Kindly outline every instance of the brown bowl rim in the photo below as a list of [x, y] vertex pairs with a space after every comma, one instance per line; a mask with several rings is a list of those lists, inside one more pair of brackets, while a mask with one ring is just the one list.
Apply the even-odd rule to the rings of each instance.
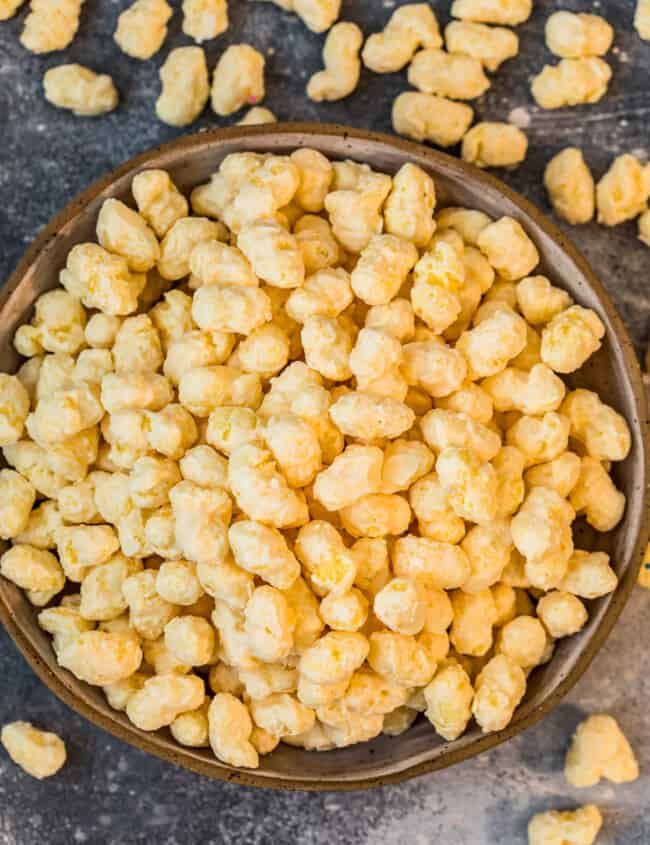
[[[441, 165], [474, 181], [498, 190], [560, 247], [579, 268], [610, 319], [628, 371], [636, 408], [640, 440], [644, 454], [641, 490], [645, 492], [650, 474], [650, 447], [646, 395], [639, 365], [630, 337], [610, 297], [584, 257], [562, 231], [528, 200], [491, 174], [435, 149], [387, 134], [335, 124], [297, 122], [254, 126], [237, 126], [203, 131], [178, 138], [140, 153], [98, 179], [71, 200], [36, 236], [0, 291], [0, 317], [6, 302], [36, 258], [77, 213], [126, 173], [144, 168], [153, 156], [185, 150], [189, 153], [208, 142], [230, 141], [272, 134], [291, 136], [317, 135], [377, 143], [395, 148], [405, 155], [418, 155], [429, 159], [433, 167]], [[121, 740], [165, 761], [215, 779], [246, 786], [301, 791], [351, 791], [393, 784], [454, 765], [495, 747], [535, 724], [561, 701], [584, 673], [612, 630], [636, 583], [638, 567], [632, 566], [636, 559], [640, 565], [650, 532], [650, 515], [646, 510], [641, 517], [638, 535], [629, 564], [600, 622], [567, 675], [541, 704], [523, 716], [514, 718], [505, 729], [479, 737], [469, 745], [450, 749], [435, 759], [415, 764], [394, 773], [351, 780], [308, 781], [257, 775], [255, 770], [216, 768], [182, 748], [175, 752], [155, 741], [156, 734], [148, 735], [108, 718], [74, 693], [46, 664], [14, 618], [13, 614], [0, 593], [0, 620], [35, 673], [57, 697], [86, 719]]]

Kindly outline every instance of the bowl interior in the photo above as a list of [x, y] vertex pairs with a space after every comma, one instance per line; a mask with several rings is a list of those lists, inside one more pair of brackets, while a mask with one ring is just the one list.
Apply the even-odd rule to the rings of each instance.
[[34, 243], [0, 295], [0, 370], [14, 372], [20, 362], [10, 343], [17, 326], [29, 318], [31, 306], [40, 293], [55, 286], [69, 250], [77, 243], [95, 239], [95, 221], [102, 201], [114, 196], [132, 205], [129, 187], [135, 173], [153, 167], [166, 169], [183, 192], [207, 180], [228, 153], [245, 150], [285, 153], [302, 146], [314, 147], [333, 159], [351, 158], [393, 175], [407, 160], [427, 170], [435, 179], [438, 206], [459, 205], [479, 209], [494, 217], [509, 215], [519, 220], [536, 243], [542, 260], [538, 272], [548, 275], [555, 284], [567, 289], [579, 304], [595, 309], [608, 329], [602, 348], [574, 378], [573, 383], [596, 391], [625, 416], [632, 431], [632, 450], [627, 460], [615, 466], [614, 479], [629, 503], [623, 520], [614, 532], [600, 536], [579, 525], [576, 540], [579, 547], [608, 551], [621, 581], [616, 593], [590, 603], [590, 620], [581, 633], [559, 643], [552, 661], [531, 675], [526, 696], [510, 725], [501, 733], [484, 736], [475, 726], [456, 742], [443, 742], [422, 718], [398, 739], [382, 736], [370, 743], [325, 753], [311, 753], [281, 745], [274, 753], [261, 759], [260, 769], [254, 772], [236, 771], [220, 763], [208, 751], [180, 748], [165, 730], [149, 735], [134, 728], [123, 714], [111, 710], [100, 691], [82, 683], [57, 666], [49, 640], [37, 626], [34, 610], [16, 587], [0, 578], [0, 617], [36, 671], [57, 694], [85, 716], [125, 740], [173, 762], [211, 776], [261, 786], [325, 789], [362, 787], [381, 784], [449, 765], [490, 747], [527, 727], [558, 701], [576, 681], [606, 637], [632, 588], [648, 532], [643, 504], [646, 481], [646, 458], [644, 446], [645, 398], [637, 362], [626, 333], [608, 297], [582, 257], [536, 209], [497, 180], [457, 160], [425, 148], [385, 136], [328, 126], [280, 125], [273, 127], [240, 127], [187, 137], [138, 157], [89, 188], [54, 219]]

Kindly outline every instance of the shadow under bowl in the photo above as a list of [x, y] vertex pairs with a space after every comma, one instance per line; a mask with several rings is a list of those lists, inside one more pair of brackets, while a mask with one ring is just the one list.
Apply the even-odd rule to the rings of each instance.
[[175, 743], [166, 729], [150, 734], [133, 727], [124, 714], [111, 709], [100, 690], [86, 685], [58, 666], [48, 636], [37, 626], [35, 610], [15, 586], [0, 577], [0, 618], [35, 672], [55, 694], [84, 717], [123, 740], [158, 757], [210, 777], [260, 787], [324, 790], [367, 788], [395, 782], [449, 766], [495, 746], [532, 725], [561, 700], [580, 677], [609, 634], [634, 585], [648, 535], [648, 519], [644, 502], [648, 476], [646, 449], [646, 407], [644, 387], [630, 339], [612, 303], [590, 267], [567, 238], [532, 205], [494, 177], [455, 158], [394, 137], [332, 125], [310, 124], [277, 124], [272, 126], [236, 127], [188, 136], [141, 154], [93, 184], [57, 215], [36, 239], [0, 293], [0, 370], [14, 372], [20, 361], [11, 344], [15, 329], [31, 317], [33, 303], [41, 293], [56, 286], [69, 249], [78, 243], [95, 239], [95, 223], [102, 201], [112, 196], [131, 204], [130, 181], [140, 170], [164, 168], [184, 193], [208, 179], [226, 155], [240, 150], [283, 154], [304, 146], [314, 148], [332, 159], [350, 158], [392, 175], [408, 160], [429, 172], [435, 179], [438, 206], [457, 205], [481, 210], [494, 217], [509, 215], [520, 222], [537, 246], [542, 260], [538, 271], [569, 292], [577, 303], [596, 310], [607, 329], [602, 348], [569, 382], [595, 391], [627, 418], [633, 437], [629, 458], [614, 467], [614, 479], [627, 498], [625, 517], [613, 532], [601, 536], [588, 532], [580, 540], [582, 547], [608, 551], [620, 580], [615, 593], [589, 603], [590, 619], [580, 634], [559, 642], [552, 662], [532, 672], [525, 697], [506, 730], [484, 736], [475, 724], [457, 741], [443, 742], [423, 718], [400, 737], [381, 736], [371, 742], [324, 753], [308, 752], [283, 745], [261, 761], [259, 770], [236, 770], [221, 763], [207, 750], [184, 748]]

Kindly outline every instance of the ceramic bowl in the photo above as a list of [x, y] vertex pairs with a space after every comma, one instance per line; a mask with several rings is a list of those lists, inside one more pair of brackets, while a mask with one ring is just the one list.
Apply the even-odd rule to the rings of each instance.
[[314, 124], [280, 124], [272, 126], [236, 127], [188, 136], [138, 156], [92, 185], [58, 214], [36, 239], [0, 293], [0, 370], [14, 372], [19, 362], [10, 342], [17, 327], [30, 318], [34, 301], [42, 292], [55, 286], [69, 250], [77, 243], [94, 239], [96, 216], [104, 199], [111, 196], [130, 202], [129, 186], [134, 175], [147, 168], [165, 168], [184, 192], [207, 180], [228, 153], [245, 150], [283, 154], [303, 146], [314, 147], [332, 159], [350, 158], [391, 174], [409, 160], [434, 176], [439, 206], [453, 204], [479, 209], [494, 217], [509, 215], [520, 221], [537, 246], [542, 260], [539, 270], [569, 292], [577, 302], [598, 312], [607, 329], [603, 347], [570, 382], [595, 390], [626, 417], [633, 436], [630, 457], [614, 467], [614, 479], [627, 498], [625, 517], [613, 533], [598, 536], [583, 530], [579, 545], [608, 551], [621, 581], [615, 593], [590, 603], [590, 619], [580, 634], [559, 642], [552, 662], [532, 673], [526, 696], [506, 730], [485, 735], [475, 726], [453, 743], [438, 738], [427, 721], [419, 719], [409, 731], [396, 738], [381, 736], [372, 742], [325, 753], [307, 752], [282, 745], [272, 754], [262, 758], [259, 770], [234, 770], [216, 760], [210, 751], [179, 747], [165, 730], [147, 734], [134, 727], [123, 714], [110, 709], [101, 691], [86, 685], [58, 666], [48, 636], [37, 627], [35, 610], [16, 587], [0, 578], [0, 618], [37, 675], [62, 699], [83, 716], [118, 737], [165, 760], [214, 778], [263, 787], [321, 790], [363, 788], [394, 782], [454, 764], [495, 746], [533, 724], [561, 700], [585, 670], [611, 630], [633, 586], [648, 536], [648, 520], [644, 503], [648, 471], [645, 445], [646, 405], [641, 375], [628, 335], [601, 283], [570, 241], [534, 207], [493, 176], [439, 152], [392, 137], [343, 127]]

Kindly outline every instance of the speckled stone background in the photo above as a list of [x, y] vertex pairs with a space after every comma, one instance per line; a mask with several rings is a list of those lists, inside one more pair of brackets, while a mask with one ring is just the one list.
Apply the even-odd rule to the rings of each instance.
[[[66, 737], [69, 763], [55, 778], [40, 783], [26, 776], [0, 752], [0, 845], [105, 845], [195, 845], [367, 845], [513, 845], [524, 842], [527, 820], [534, 811], [595, 800], [604, 809], [605, 827], [598, 841], [604, 845], [648, 845], [650, 841], [650, 668], [647, 645], [650, 640], [650, 593], [637, 589], [608, 643], [568, 699], [541, 724], [489, 754], [452, 769], [396, 786], [355, 794], [274, 793], [215, 783], [157, 761], [92, 727], [63, 705], [35, 678], [7, 636], [0, 630], [0, 722], [27, 718]], [[123, 0], [86, 0], [76, 41], [65, 53], [39, 58], [25, 52], [17, 40], [26, 11], [0, 26], [0, 280], [11, 271], [26, 246], [48, 219], [92, 180], [137, 153], [180, 134], [156, 121], [153, 105], [159, 91], [158, 69], [170, 47], [190, 43], [181, 31], [180, 0], [169, 0], [176, 9], [162, 53], [145, 64], [121, 54], [111, 37], [118, 14], [128, 4]], [[650, 43], [641, 41], [632, 28], [633, 0], [536, 2], [533, 17], [520, 29], [521, 55], [501, 68], [490, 90], [474, 105], [481, 119], [506, 120], [513, 110], [529, 120], [530, 151], [525, 166], [502, 177], [543, 208], [548, 207], [540, 184], [544, 165], [551, 155], [571, 143], [580, 146], [598, 177], [616, 154], [631, 150], [645, 159], [650, 151]], [[355, 95], [342, 103], [315, 105], [304, 97], [306, 78], [319, 66], [322, 37], [309, 33], [296, 18], [265, 2], [230, 0], [231, 26], [227, 34], [205, 46], [211, 68], [227, 43], [248, 42], [267, 54], [267, 101], [280, 119], [333, 121], [390, 131], [390, 101], [407, 86], [404, 74], [377, 77], [365, 71]], [[598, 105], [541, 114], [529, 95], [529, 80], [551, 57], [543, 45], [544, 18], [555, 8], [602, 12], [616, 28], [616, 41], [609, 58], [614, 74], [607, 97]], [[592, 224], [572, 231], [573, 237], [596, 268], [622, 312], [641, 354], [650, 333], [650, 251], [636, 241], [633, 223], [610, 231]], [[603, 710], [615, 714], [635, 747], [645, 773], [637, 783], [623, 787], [604, 785], [581, 791], [568, 788], [562, 776], [563, 757], [571, 732], [583, 714]], [[46, 68], [71, 60], [111, 73], [122, 96], [119, 110], [99, 119], [78, 119], [45, 103], [40, 82]], [[343, 0], [343, 18], [357, 21], [366, 33], [379, 29], [397, 3], [378, 0]], [[208, 110], [192, 129], [218, 126], [221, 122]], [[447, 23], [448, 0], [433, 2], [442, 24]]]

